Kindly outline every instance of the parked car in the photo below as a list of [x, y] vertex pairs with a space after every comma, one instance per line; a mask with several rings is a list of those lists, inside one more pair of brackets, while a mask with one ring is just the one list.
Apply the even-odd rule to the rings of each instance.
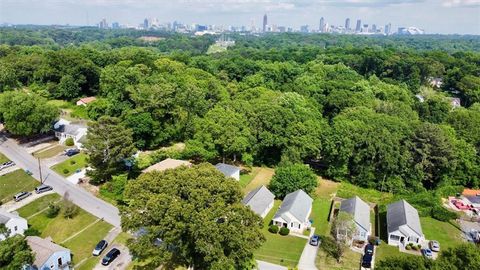
[[421, 251], [422, 255], [426, 258], [430, 258], [429, 259], [433, 258], [433, 254], [431, 250], [427, 248], [425, 249], [421, 249]]
[[438, 241], [434, 240], [433, 240], [429, 242], [429, 248], [432, 250], [430, 251], [439, 252], [440, 250], [440, 245]]
[[73, 148], [65, 150], [65, 155], [71, 157], [69, 156], [73, 156], [81, 152], [80, 151], [80, 150], [76, 148]]
[[35, 192], [38, 194], [52, 190], [54, 189], [50, 186], [43, 184], [35, 188]]
[[108, 252], [102, 260], [102, 265], [108, 266], [106, 265], [108, 265], [117, 258], [120, 254], [120, 250], [116, 249], [118, 248], [113, 248]]
[[371, 264], [373, 257], [373, 255], [367, 254], [365, 254], [362, 259], [362, 267], [367, 268], [371, 268]]
[[21, 192], [17, 194], [13, 197], [15, 201], [16, 202], [20, 201], [28, 197], [33, 194], [30, 192]]
[[321, 242], [320, 237], [319, 235], [313, 235], [310, 239], [310, 245], [315, 246], [319, 246], [320, 242]]
[[373, 255], [374, 251], [374, 245], [370, 244], [367, 244], [365, 248], [365, 254]]
[[96, 246], [93, 251], [92, 254], [94, 256], [98, 256], [105, 250], [108, 245], [108, 242], [105, 240], [101, 240]]
[[467, 210], [471, 209], [471, 206], [469, 205], [467, 205], [460, 200], [457, 200], [453, 201], [453, 204], [460, 210]]
[[12, 161], [8, 161], [0, 165], [0, 170], [7, 169], [5, 168], [11, 167], [17, 165]]

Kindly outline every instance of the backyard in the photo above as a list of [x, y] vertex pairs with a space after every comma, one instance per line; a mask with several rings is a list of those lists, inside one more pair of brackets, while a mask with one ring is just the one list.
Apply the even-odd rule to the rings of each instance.
[[74, 263], [78, 263], [83, 260], [89, 258], [92, 250], [96, 243], [100, 240], [111, 230], [112, 226], [103, 221], [80, 209], [77, 215], [69, 219], [64, 217], [61, 211], [56, 217], [50, 218], [46, 216], [46, 211], [50, 203], [61, 205], [62, 198], [56, 194], [49, 194], [17, 210], [21, 216], [27, 219], [30, 228], [37, 230], [41, 237], [51, 237], [55, 243], [62, 245], [70, 249], [73, 255], [73, 259]]
[[346, 250], [344, 255], [340, 262], [339, 262], [333, 257], [327, 255], [325, 251], [320, 248], [316, 259], [316, 265], [319, 270], [340, 270], [347, 269], [354, 270], [359, 269], [360, 262], [362, 255], [353, 251], [349, 249]]
[[59, 174], [65, 177], [67, 177], [73, 174], [78, 170], [80, 170], [86, 167], [87, 163], [87, 155], [83, 153], [80, 153], [60, 163], [53, 166], [52, 169]]
[[12, 172], [1, 176], [0, 177], [0, 202], [3, 203], [12, 200], [13, 196], [18, 193], [24, 191], [33, 191], [34, 188], [39, 185], [39, 182], [29, 175], [22, 170], [16, 170]]
[[251, 182], [253, 178], [257, 175], [261, 168], [257, 167], [253, 167], [251, 171], [247, 174], [241, 174], [240, 177], [239, 183], [242, 188], [244, 188]]
[[[269, 183], [274, 174], [274, 169], [271, 168], [261, 167], [257, 169], [259, 170], [258, 171], [254, 177], [250, 181], [243, 189], [244, 193], [246, 194], [252, 190], [262, 185], [268, 186]], [[246, 182], [246, 180], [243, 181]]]

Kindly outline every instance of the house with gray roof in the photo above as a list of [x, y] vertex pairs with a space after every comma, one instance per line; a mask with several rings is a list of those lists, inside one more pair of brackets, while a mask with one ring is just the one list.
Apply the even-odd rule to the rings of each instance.
[[274, 198], [275, 198], [274, 194], [269, 191], [266, 187], [262, 185], [258, 188], [253, 190], [247, 194], [247, 196], [243, 199], [242, 203], [247, 206], [251, 208], [251, 210], [263, 218], [267, 215], [272, 208], [274, 204]]
[[86, 137], [88, 130], [88, 128], [86, 124], [80, 122], [74, 123], [64, 119], [61, 119], [55, 123], [53, 129], [54, 129], [56, 138], [58, 138], [60, 143], [63, 144], [67, 138], [72, 138], [75, 145], [79, 148], [83, 147], [83, 143], [86, 139]]
[[37, 236], [27, 236], [26, 238], [27, 242], [31, 249], [35, 257], [33, 264], [26, 269], [31, 270], [43, 270], [47, 269], [52, 270], [69, 270], [71, 265], [71, 254], [70, 250], [56, 244], [52, 242], [51, 238], [44, 239]]
[[[370, 207], [367, 203], [362, 200], [357, 196], [354, 197], [343, 201], [342, 200], [339, 211], [347, 213], [351, 215], [355, 224], [356, 230], [355, 234], [353, 235], [352, 240], [364, 241], [368, 241], [368, 238], [371, 234], [371, 228], [372, 230], [370, 219]], [[342, 233], [337, 231], [337, 237], [339, 233], [340, 234]]]
[[419, 217], [418, 212], [414, 207], [404, 200], [400, 200], [400, 201], [387, 205], [387, 222], [388, 240], [388, 244], [397, 246], [400, 245], [406, 245], [410, 243], [414, 243], [417, 244], [426, 239], [423, 234]]
[[304, 229], [305, 229], [311, 226], [309, 219], [312, 209], [312, 205], [313, 199], [306, 193], [302, 190], [297, 190], [297, 191], [287, 194], [284, 199], [280, 207], [272, 220], [272, 223], [280, 227], [287, 227], [290, 231], [302, 233]]
[[238, 181], [239, 181], [240, 177], [240, 168], [235, 166], [223, 163], [219, 163], [214, 166], [227, 177], [231, 177]]
[[[24, 231], [28, 229], [28, 227], [27, 220], [21, 217], [15, 212], [11, 213], [6, 211], [2, 209], [0, 209], [0, 224], [4, 224], [5, 226], [9, 231], [8, 237], [9, 236], [13, 236], [19, 234], [23, 235]], [[6, 239], [7, 235], [0, 234], [0, 241], [2, 241]]]

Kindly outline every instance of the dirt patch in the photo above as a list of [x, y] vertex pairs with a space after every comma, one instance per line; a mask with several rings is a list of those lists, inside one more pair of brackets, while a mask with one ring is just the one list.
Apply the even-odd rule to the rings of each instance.
[[334, 197], [340, 183], [318, 177], [319, 179], [319, 183], [316, 189], [316, 194], [318, 197], [331, 199]]
[[255, 177], [252, 180], [246, 187], [244, 190], [246, 193], [262, 185], [268, 186], [269, 183], [274, 174], [274, 170], [275, 169], [262, 167], [259, 170]]

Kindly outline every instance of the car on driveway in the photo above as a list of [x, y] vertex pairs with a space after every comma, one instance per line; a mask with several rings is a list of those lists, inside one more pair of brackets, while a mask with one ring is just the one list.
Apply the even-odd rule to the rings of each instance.
[[35, 188], [35, 192], [38, 194], [43, 193], [54, 189], [50, 186], [43, 184]]
[[361, 266], [365, 268], [371, 268], [371, 264], [373, 257], [373, 255], [369, 254], [365, 254], [362, 259], [362, 264]]
[[18, 202], [28, 197], [33, 194], [30, 192], [23, 191], [25, 192], [21, 192], [15, 195], [14, 196], [13, 198], [15, 202]]
[[92, 254], [94, 256], [98, 256], [105, 250], [108, 245], [108, 242], [105, 240], [101, 240], [96, 246], [93, 251]]
[[439, 252], [440, 250], [440, 245], [438, 241], [434, 240], [433, 240], [429, 242], [429, 248], [432, 250], [430, 251]]
[[106, 266], [108, 265], [116, 259], [120, 254], [120, 250], [116, 249], [118, 248], [113, 248], [108, 252], [102, 260], [102, 265]]
[[428, 248], [424, 248], [426, 249], [421, 249], [421, 251], [422, 255], [426, 258], [431, 259], [433, 258], [433, 255], [432, 251]]
[[73, 148], [65, 150], [65, 155], [70, 157], [75, 155], [81, 152], [80, 151], [80, 150], [76, 148]]
[[15, 163], [12, 161], [8, 161], [2, 164], [0, 164], [0, 170], [1, 170], [11, 167], [15, 166]]
[[367, 244], [365, 248], [365, 254], [372, 255], [373, 255], [374, 251], [374, 245], [370, 244]]
[[320, 236], [318, 235], [313, 235], [310, 239], [309, 243], [311, 244], [309, 245], [315, 246], [319, 246], [319, 245], [321, 242]]

